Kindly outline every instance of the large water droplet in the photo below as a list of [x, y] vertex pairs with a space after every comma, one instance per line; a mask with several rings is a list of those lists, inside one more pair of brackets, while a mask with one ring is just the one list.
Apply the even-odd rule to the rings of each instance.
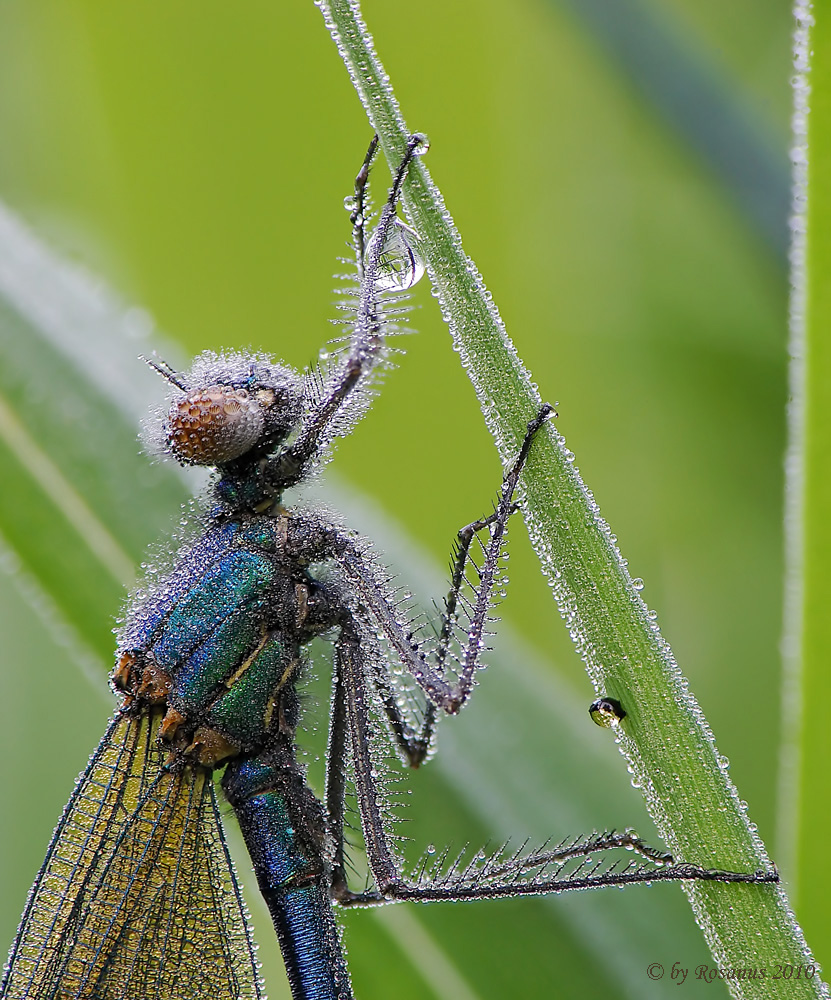
[[618, 700], [604, 696], [593, 702], [589, 709], [589, 713], [593, 721], [599, 726], [606, 728], [616, 727], [627, 714]]
[[379, 256], [378, 270], [375, 285], [379, 291], [404, 291], [414, 286], [424, 276], [425, 268], [419, 247], [418, 233], [397, 219], [392, 226]]

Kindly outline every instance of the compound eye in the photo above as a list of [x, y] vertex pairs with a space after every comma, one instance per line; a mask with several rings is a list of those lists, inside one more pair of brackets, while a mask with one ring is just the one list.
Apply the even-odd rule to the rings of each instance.
[[261, 403], [246, 390], [217, 385], [191, 391], [173, 403], [169, 411], [165, 427], [166, 443], [171, 453], [182, 465], [216, 465], [229, 462], [243, 455], [257, 443], [263, 432], [265, 419]]

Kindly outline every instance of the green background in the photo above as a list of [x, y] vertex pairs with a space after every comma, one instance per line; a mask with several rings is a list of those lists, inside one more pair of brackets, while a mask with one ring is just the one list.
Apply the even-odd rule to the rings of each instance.
[[[779, 721], [786, 295], [784, 211], [772, 229], [748, 208], [747, 191], [776, 180], [775, 205], [787, 181], [790, 18], [787, 2], [676, 0], [638, 5], [642, 38], [670, 39], [654, 77], [644, 83], [636, 56], [622, 54], [591, 15], [599, 5], [525, 1], [403, 5], [367, 0], [363, 9], [410, 126], [430, 135], [429, 166], [543, 396], [557, 402], [561, 429], [686, 673], [760, 832], [787, 875], [787, 817], [776, 816]], [[45, 242], [104, 277], [128, 301], [142, 305], [186, 356], [205, 348], [253, 346], [304, 368], [331, 334], [333, 272], [349, 232], [342, 204], [370, 136], [365, 118], [312, 2], [102, 4], [8, 0], [0, 8], [0, 193]], [[640, 950], [593, 930], [594, 907], [581, 898], [440, 907], [349, 916], [347, 940], [357, 996], [552, 996], [663, 996], [670, 985], [649, 983], [648, 962], [689, 966], [708, 960], [677, 887], [663, 886], [684, 927], [670, 953], [648, 921], [638, 928]], [[426, 283], [417, 290], [406, 351], [365, 422], [338, 449], [333, 471], [400, 521], [409, 538], [443, 565], [455, 528], [487, 509], [501, 470]], [[109, 705], [61, 655], [8, 578], [0, 576], [3, 686], [0, 725], [4, 762], [2, 940], [9, 940], [54, 821], [106, 718]], [[17, 536], [67, 565], [59, 604], [66, 617], [90, 623], [84, 636], [103, 664], [110, 659], [110, 624], [122, 604], [120, 588], [63, 546], [60, 519], [50, 525], [8, 461], [2, 531], [50, 594], [62, 585]], [[512, 532], [511, 589], [501, 617], [537, 651], [555, 680], [582, 711], [592, 694], [519, 525]], [[485, 839], [498, 804], [468, 810], [438, 767], [425, 770], [408, 833], [424, 843]], [[590, 786], [593, 763], [576, 740], [554, 757], [545, 732], [488, 728], [474, 703], [457, 724], [500, 752], [511, 783], [529, 758]], [[728, 170], [703, 147], [694, 88], [704, 80], [748, 129], [748, 141]], [[621, 803], [587, 817], [590, 825], [648, 826], [608, 735], [586, 718], [579, 728], [623, 789]], [[128, 445], [130, 469], [164, 495], [156, 524], [135, 516], [135, 531], [122, 542], [134, 560], [175, 516], [179, 487], [136, 462]], [[61, 395], [60, 375], [32, 357], [28, 397]], [[614, 896], [618, 927], [636, 920], [646, 889]], [[272, 995], [281, 988], [267, 927], [259, 936]], [[667, 111], [664, 98], [679, 79], [693, 87], [687, 107]], [[550, 832], [556, 837], [579, 832], [566, 812]], [[686, 980], [688, 995], [710, 995], [723, 987]]]

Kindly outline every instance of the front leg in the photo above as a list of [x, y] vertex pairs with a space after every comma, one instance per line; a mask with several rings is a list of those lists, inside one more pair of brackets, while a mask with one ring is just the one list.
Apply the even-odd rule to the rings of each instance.
[[273, 495], [278, 494], [302, 480], [320, 452], [321, 447], [332, 433], [332, 428], [358, 386], [383, 356], [385, 346], [383, 309], [378, 285], [382, 274], [384, 251], [396, 221], [396, 208], [404, 181], [413, 158], [426, 141], [422, 134], [414, 134], [408, 140], [377, 226], [369, 241], [365, 242], [365, 191], [369, 168], [378, 143], [373, 141], [355, 183], [355, 207], [352, 214], [353, 234], [360, 285], [355, 320], [348, 352], [328, 380], [320, 399], [304, 419], [294, 442], [269, 461], [262, 474]]

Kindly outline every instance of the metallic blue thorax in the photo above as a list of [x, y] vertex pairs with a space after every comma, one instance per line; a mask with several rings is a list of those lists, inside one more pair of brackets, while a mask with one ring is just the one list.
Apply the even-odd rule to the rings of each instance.
[[164, 740], [185, 760], [210, 767], [227, 765], [222, 783], [225, 794], [237, 814], [261, 889], [275, 923], [290, 981], [298, 996], [333, 1000], [352, 996], [329, 897], [328, 859], [331, 853], [323, 807], [305, 784], [305, 774], [296, 761], [294, 734], [299, 709], [295, 689], [302, 644], [337, 622], [327, 619], [326, 588], [286, 552], [292, 517], [282, 511], [275, 515], [249, 515], [216, 521], [185, 553], [176, 568], [134, 606], [120, 634], [121, 662], [128, 664], [123, 673], [116, 671], [115, 683], [140, 699], [161, 701], [167, 710], [161, 729]]
[[169, 709], [164, 732], [167, 739], [181, 750], [184, 737], [213, 734], [217, 748], [222, 741], [225, 752], [218, 758], [216, 749], [200, 756], [192, 748], [189, 755], [210, 766], [238, 752], [257, 750], [267, 739], [281, 700], [280, 691], [292, 682], [298, 666], [301, 643], [311, 637], [303, 616], [308, 617], [309, 594], [319, 586], [284, 555], [283, 546], [287, 517], [254, 516], [216, 523], [190, 548], [172, 574], [161, 581], [131, 613], [120, 635], [121, 656], [130, 658], [130, 669], [145, 678], [139, 694], [155, 691]]

